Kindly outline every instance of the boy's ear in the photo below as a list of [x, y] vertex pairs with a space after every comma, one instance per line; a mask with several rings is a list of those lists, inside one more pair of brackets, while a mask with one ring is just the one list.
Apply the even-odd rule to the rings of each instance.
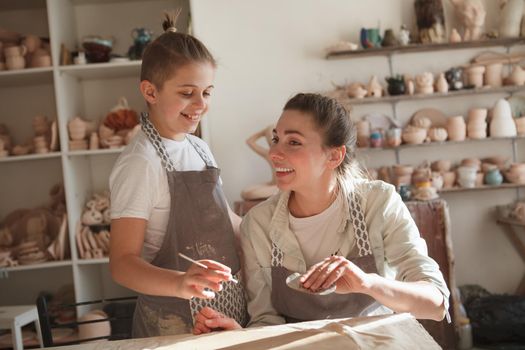
[[140, 82], [140, 90], [144, 98], [147, 102], [151, 104], [155, 104], [157, 100], [157, 90], [154, 84], [147, 80], [144, 80]]
[[346, 154], [346, 146], [343, 145], [343, 146], [331, 148], [329, 152], [329, 165], [331, 169], [336, 169], [343, 161]]

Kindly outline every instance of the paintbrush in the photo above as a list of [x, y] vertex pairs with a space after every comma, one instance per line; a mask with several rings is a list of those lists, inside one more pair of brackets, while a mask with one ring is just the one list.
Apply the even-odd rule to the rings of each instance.
[[[183, 254], [179, 252], [178, 255], [184, 259], [196, 265], [205, 269], [208, 269], [208, 266], [205, 265]], [[238, 283], [238, 282], [232, 275], [232, 279], [229, 281], [232, 281], [234, 283]]]

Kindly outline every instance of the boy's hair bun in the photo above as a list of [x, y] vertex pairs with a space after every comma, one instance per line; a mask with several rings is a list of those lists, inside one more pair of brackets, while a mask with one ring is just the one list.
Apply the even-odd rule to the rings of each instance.
[[177, 32], [177, 30], [175, 26], [175, 24], [182, 10], [183, 9], [179, 8], [174, 12], [170, 12], [166, 11], [164, 14], [165, 18], [162, 24], [163, 30], [166, 32], [173, 32], [173, 33]]

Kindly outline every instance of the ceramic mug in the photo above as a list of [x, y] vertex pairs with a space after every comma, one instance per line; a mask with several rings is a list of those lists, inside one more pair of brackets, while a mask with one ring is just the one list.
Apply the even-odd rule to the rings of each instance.
[[25, 61], [24, 57], [20, 56], [13, 56], [9, 57], [6, 57], [6, 66], [8, 70], [12, 70], [23, 69], [25, 66]]
[[15, 46], [7, 47], [4, 49], [4, 53], [6, 58], [12, 57], [16, 57], [23, 56], [27, 53], [27, 49], [25, 46], [21, 45], [22, 46]]

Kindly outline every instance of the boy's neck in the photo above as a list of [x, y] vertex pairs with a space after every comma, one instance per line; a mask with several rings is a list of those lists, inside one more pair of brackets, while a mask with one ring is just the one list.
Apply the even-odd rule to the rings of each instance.
[[186, 133], [172, 133], [165, 127], [164, 126], [162, 122], [161, 123], [162, 118], [157, 115], [154, 111], [150, 110], [148, 113], [150, 121], [158, 132], [161, 137], [172, 140], [177, 141], [183, 141], [186, 137]]

